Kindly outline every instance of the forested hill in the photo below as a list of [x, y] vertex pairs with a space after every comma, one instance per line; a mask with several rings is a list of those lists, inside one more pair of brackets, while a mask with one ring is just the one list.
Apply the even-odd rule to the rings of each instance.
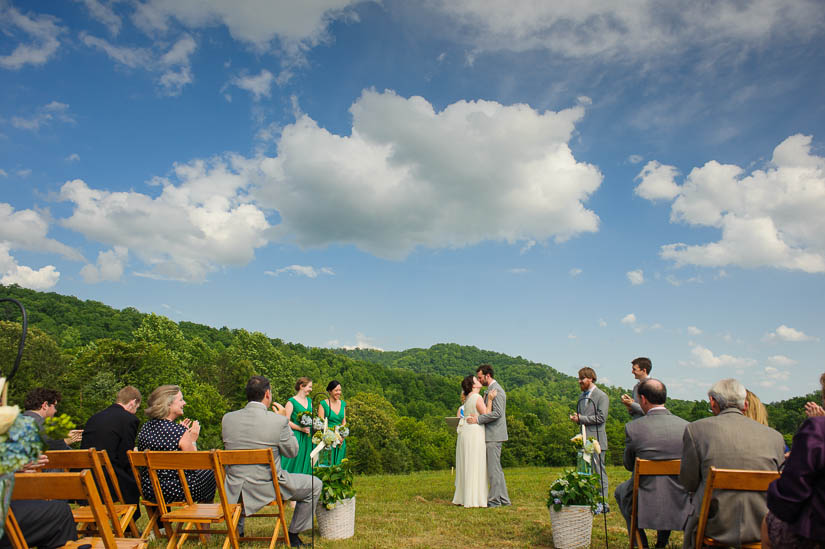
[[[333, 378], [342, 382], [351, 434], [349, 453], [360, 472], [394, 472], [451, 467], [454, 459], [455, 435], [445, 425], [443, 416], [454, 415], [459, 404], [460, 378], [475, 371], [477, 364], [490, 363], [508, 393], [508, 442], [501, 457], [504, 464], [562, 465], [571, 463], [574, 451], [569, 441], [576, 428], [568, 419], [579, 391], [575, 378], [540, 363], [476, 348], [449, 343], [397, 352], [313, 348], [238, 329], [216, 328], [188, 322], [176, 323], [160, 315], [142, 313], [134, 308], [117, 310], [95, 301], [82, 301], [73, 297], [0, 285], [0, 297], [14, 297], [26, 306], [29, 317], [29, 332], [20, 370], [11, 384], [10, 403], [20, 405], [27, 389], [43, 385], [60, 390], [65, 395], [58, 410], [70, 415], [81, 426], [92, 413], [110, 405], [117, 390], [125, 384], [136, 385], [146, 398], [153, 389], [162, 384], [180, 384], [187, 403], [186, 416], [202, 421], [201, 448], [220, 447], [220, 421], [223, 414], [246, 404], [243, 389], [250, 374], [266, 375], [272, 382], [274, 398], [282, 403], [292, 395], [296, 377], [311, 376], [318, 392]], [[21, 330], [19, 309], [5, 302], [0, 309], [0, 372], [8, 373], [15, 357]], [[624, 440], [623, 427], [629, 416], [618, 399], [624, 389], [600, 385], [612, 398], [606, 429], [610, 445], [609, 460], [620, 464]], [[789, 438], [801, 422], [803, 401], [819, 397], [809, 395], [769, 406], [771, 423]], [[671, 400], [669, 408], [689, 421], [708, 415], [706, 402]]]

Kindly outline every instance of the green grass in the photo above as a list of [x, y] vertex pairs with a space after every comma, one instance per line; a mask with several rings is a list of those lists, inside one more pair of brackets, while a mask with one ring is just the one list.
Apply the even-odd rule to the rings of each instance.
[[[490, 509], [466, 509], [452, 505], [454, 477], [450, 471], [417, 472], [405, 475], [358, 476], [355, 480], [357, 494], [355, 535], [352, 539], [332, 541], [320, 538], [316, 527], [315, 546], [321, 548], [430, 548], [457, 547], [554, 548], [548, 510], [545, 504], [549, 484], [558, 476], [563, 468], [526, 467], [504, 469], [512, 506]], [[607, 534], [609, 546], [614, 548], [627, 547], [628, 541], [625, 523], [616, 506], [612, 493], [616, 485], [630, 477], [630, 473], [619, 467], [609, 467], [610, 494], [606, 498], [612, 509], [607, 516]], [[603, 515], [594, 517], [591, 547], [605, 547], [605, 525]], [[247, 523], [247, 532], [264, 532], [263, 519]], [[672, 532], [671, 547], [681, 547], [682, 532]], [[305, 543], [310, 541], [310, 532], [301, 535]], [[153, 543], [151, 547], [161, 547], [161, 543]], [[292, 514], [288, 508], [287, 524]]]

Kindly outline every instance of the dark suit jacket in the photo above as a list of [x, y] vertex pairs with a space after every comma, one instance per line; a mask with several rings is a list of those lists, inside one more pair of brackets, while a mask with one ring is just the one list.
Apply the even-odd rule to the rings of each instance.
[[[106, 450], [115, 472], [118, 483], [126, 503], [139, 503], [139, 494], [134, 476], [129, 463], [127, 451], [135, 449], [135, 441], [138, 430], [139, 422], [138, 418], [118, 404], [114, 404], [109, 407], [91, 416], [85, 425], [81, 442], [81, 448], [85, 449], [94, 447], [98, 450]], [[116, 493], [112, 492], [114, 498]]]
[[[682, 441], [684, 430], [688, 422], [672, 414], [666, 408], [652, 408], [647, 415], [643, 415], [636, 420], [625, 424], [626, 443], [623, 460], [626, 469], [633, 471], [635, 466], [635, 459], [658, 460], [680, 459], [682, 452]], [[674, 477], [661, 476], [651, 477], [643, 477], [640, 482], [639, 493], [638, 523], [640, 528], [650, 528], [660, 530], [681, 530], [684, 526], [688, 510], [688, 495]], [[632, 493], [632, 475], [628, 487]]]
[[[685, 548], [694, 548], [702, 497], [710, 465], [719, 468], [778, 471], [784, 460], [784, 438], [777, 431], [746, 417], [737, 408], [727, 408], [717, 416], [701, 419], [688, 424], [684, 431], [682, 459], [679, 480], [688, 492], [694, 492], [693, 500], [694, 508], [685, 528]], [[751, 492], [715, 491], [705, 534], [723, 543], [738, 546], [761, 539], [761, 522], [767, 511], [765, 493]]]

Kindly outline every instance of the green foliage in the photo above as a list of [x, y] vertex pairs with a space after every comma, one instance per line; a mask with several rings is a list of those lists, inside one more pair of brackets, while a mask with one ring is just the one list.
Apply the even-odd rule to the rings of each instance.
[[333, 509], [337, 502], [354, 497], [356, 494], [353, 484], [354, 474], [349, 460], [344, 458], [339, 465], [325, 466], [319, 466], [314, 468], [313, 474], [323, 482], [323, 487], [320, 498], [320, 503], [324, 505], [327, 509]]
[[576, 505], [586, 505], [590, 507], [592, 512], [596, 510], [600, 489], [599, 475], [579, 473], [573, 470], [563, 472], [565, 473], [550, 484], [546, 504], [548, 508], [552, 507], [556, 511], [560, 511], [563, 506]]
[[[49, 438], [56, 440], [64, 439], [69, 436], [69, 431], [76, 428], [76, 425], [67, 414], [61, 414], [45, 418], [44, 423], [44, 434]], [[45, 443], [44, 444], [44, 451], [47, 450]]]

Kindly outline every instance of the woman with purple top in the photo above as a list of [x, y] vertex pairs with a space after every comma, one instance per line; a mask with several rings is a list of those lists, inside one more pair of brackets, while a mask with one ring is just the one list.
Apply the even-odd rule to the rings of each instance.
[[[767, 495], [768, 512], [762, 524], [762, 547], [780, 549], [825, 548], [825, 417], [820, 416], [807, 418], [794, 437], [791, 451], [780, 477], [770, 485]], [[825, 404], [825, 373], [820, 378]]]

